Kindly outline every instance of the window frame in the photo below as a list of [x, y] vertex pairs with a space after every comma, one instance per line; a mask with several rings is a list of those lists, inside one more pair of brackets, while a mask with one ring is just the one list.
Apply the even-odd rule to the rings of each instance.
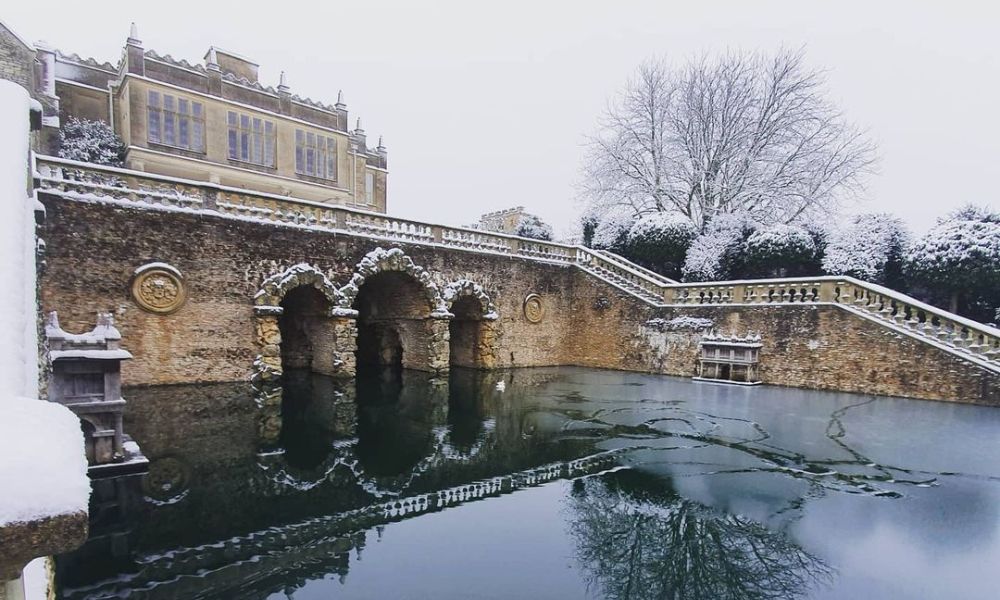
[[335, 136], [324, 133], [318, 133], [306, 129], [296, 128], [294, 137], [295, 147], [295, 174], [334, 183], [338, 182], [339, 160], [339, 141]]
[[277, 127], [275, 121], [249, 113], [245, 113], [227, 109], [226, 123], [227, 129], [227, 151], [226, 155], [228, 160], [268, 169], [277, 169]]
[[207, 151], [204, 102], [172, 93], [166, 93], [156, 89], [146, 89], [146, 139], [147, 143], [204, 155]]

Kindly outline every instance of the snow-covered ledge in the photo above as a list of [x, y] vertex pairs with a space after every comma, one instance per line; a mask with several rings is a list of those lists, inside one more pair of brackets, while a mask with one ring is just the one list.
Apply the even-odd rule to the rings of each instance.
[[[21, 598], [26, 594], [21, 572], [32, 559], [70, 550], [85, 542], [87, 531], [87, 510], [90, 491], [83, 437], [78, 418], [63, 406], [38, 399], [38, 312], [36, 299], [35, 226], [35, 200], [28, 192], [29, 118], [32, 103], [26, 91], [10, 81], [0, 80], [0, 198], [5, 217], [0, 222], [0, 278], [6, 284], [0, 288], [0, 328], [5, 334], [4, 350], [0, 355], [0, 422], [5, 426], [0, 441], [0, 597]], [[36, 592], [39, 586], [28, 584]]]
[[31, 398], [0, 398], [0, 419], [6, 431], [0, 437], [0, 480], [5, 490], [0, 499], [0, 582], [18, 578], [25, 565], [34, 558], [71, 550], [85, 541], [87, 533], [87, 513], [90, 490], [83, 436], [78, 417], [62, 405]]

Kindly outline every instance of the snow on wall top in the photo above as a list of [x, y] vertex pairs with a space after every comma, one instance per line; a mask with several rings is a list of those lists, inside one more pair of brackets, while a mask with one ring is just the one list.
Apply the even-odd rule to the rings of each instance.
[[28, 522], [61, 515], [87, 511], [90, 492], [90, 481], [88, 477], [83, 435], [78, 418], [67, 407], [46, 401], [24, 398], [0, 398], [0, 420], [5, 426], [5, 432], [0, 438], [0, 481], [4, 482], [4, 492], [0, 496], [0, 527], [19, 522]]

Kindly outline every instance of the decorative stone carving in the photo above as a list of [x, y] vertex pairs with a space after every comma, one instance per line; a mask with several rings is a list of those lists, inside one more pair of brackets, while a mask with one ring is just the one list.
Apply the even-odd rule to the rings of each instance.
[[149, 263], [136, 269], [131, 288], [133, 298], [138, 305], [146, 311], [158, 314], [169, 314], [179, 309], [186, 299], [187, 290], [180, 272], [176, 268], [164, 263]]
[[530, 294], [524, 299], [523, 310], [526, 319], [532, 323], [540, 323], [544, 317], [545, 309], [542, 299], [538, 294]]

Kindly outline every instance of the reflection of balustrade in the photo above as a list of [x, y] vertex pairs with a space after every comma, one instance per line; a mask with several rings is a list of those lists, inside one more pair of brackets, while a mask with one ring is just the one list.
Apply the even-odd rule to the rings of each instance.
[[84, 200], [125, 202], [167, 207], [174, 210], [208, 211], [248, 220], [340, 231], [409, 243], [435, 244], [467, 250], [515, 255], [530, 259], [571, 264], [651, 304], [659, 306], [824, 304], [839, 306], [975, 360], [1000, 371], [1000, 331], [922, 303], [897, 292], [848, 277], [824, 277], [679, 284], [606, 251], [477, 230], [427, 224], [340, 206], [181, 179], [33, 154], [34, 172], [39, 191]]

